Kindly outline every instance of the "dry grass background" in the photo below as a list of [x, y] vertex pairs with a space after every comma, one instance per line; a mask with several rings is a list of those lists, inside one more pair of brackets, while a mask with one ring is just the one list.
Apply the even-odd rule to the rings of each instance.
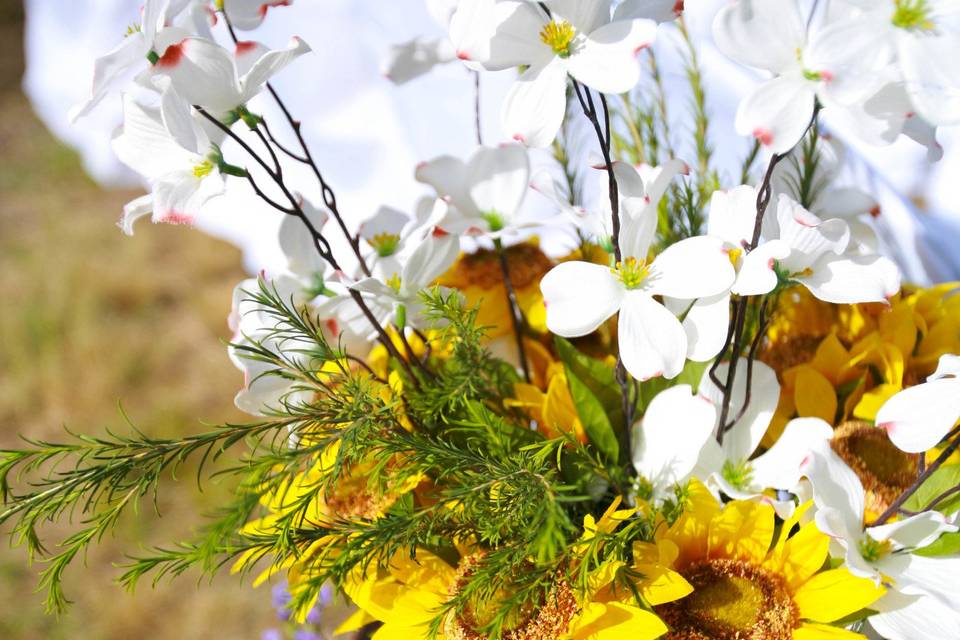
[[[204, 429], [200, 421], [215, 423], [240, 418], [230, 401], [241, 378], [229, 363], [221, 341], [229, 336], [225, 321], [233, 285], [243, 277], [238, 250], [186, 228], [145, 227], [133, 238], [125, 238], [114, 225], [123, 204], [136, 193], [102, 191], [84, 175], [77, 157], [53, 139], [34, 116], [19, 87], [22, 70], [22, 8], [16, 0], [0, 1], [0, 344], [0, 447], [16, 445], [18, 433], [37, 438], [62, 439], [64, 425], [87, 434], [127, 428], [118, 410], [119, 401], [136, 425], [149, 435], [168, 436]], [[0, 640], [231, 639], [256, 639], [272, 618], [267, 589], [256, 591], [227, 576], [199, 587], [190, 575], [152, 590], [147, 582], [132, 596], [111, 582], [120, 572], [114, 565], [142, 547], [188, 536], [227, 489], [213, 486], [200, 493], [186, 471], [179, 482], [167, 483], [159, 520], [148, 508], [138, 517], [127, 517], [118, 533], [88, 555], [86, 568], [76, 565], [67, 577], [67, 594], [76, 604], [60, 619], [43, 614], [43, 595], [35, 593], [39, 567], [30, 567], [22, 550], [0, 545]], [[46, 541], [59, 540], [71, 527], [48, 527]]]

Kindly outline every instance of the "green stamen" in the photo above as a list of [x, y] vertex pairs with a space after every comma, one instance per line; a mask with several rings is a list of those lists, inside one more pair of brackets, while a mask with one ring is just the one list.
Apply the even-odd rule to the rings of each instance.
[[374, 249], [380, 257], [387, 257], [393, 255], [398, 249], [400, 241], [400, 236], [395, 234], [386, 233], [382, 233], [374, 236], [367, 241]]
[[752, 479], [752, 466], [749, 461], [745, 460], [734, 462], [729, 460], [725, 461], [721, 471], [721, 477], [733, 487], [739, 490], [747, 490]]
[[649, 266], [643, 261], [638, 261], [636, 258], [630, 257], [619, 263], [611, 270], [621, 281], [627, 289], [635, 289], [641, 286], [649, 274]]
[[895, 10], [891, 20], [894, 26], [908, 30], [919, 30], [928, 31], [934, 29], [934, 24], [930, 17], [930, 12], [927, 4], [927, 0], [895, 0]]

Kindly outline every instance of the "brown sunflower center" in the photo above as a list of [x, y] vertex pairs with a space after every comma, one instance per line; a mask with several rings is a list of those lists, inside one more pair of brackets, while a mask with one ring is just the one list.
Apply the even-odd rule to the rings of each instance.
[[852, 468], [861, 481], [867, 494], [867, 509], [876, 512], [882, 512], [912, 483], [917, 474], [917, 463], [916, 458], [900, 450], [890, 441], [886, 431], [861, 421], [849, 421], [840, 425], [835, 431], [830, 444], [834, 452]]
[[714, 559], [692, 565], [681, 573], [694, 588], [693, 592], [683, 599], [656, 607], [656, 612], [672, 628], [665, 638], [669, 640], [791, 640], [794, 630], [799, 624], [798, 610], [781, 579], [753, 564], [737, 560]]
[[[501, 637], [505, 640], [555, 640], [565, 634], [578, 607], [572, 590], [566, 581], [560, 581], [550, 591], [538, 606], [528, 605], [507, 621]], [[451, 610], [444, 621], [443, 636], [444, 640], [484, 640], [490, 636], [481, 630], [499, 613], [504, 598], [496, 596], [483, 601], [466, 606], [462, 612]], [[458, 576], [453, 588], [453, 595], [461, 591], [476, 569], [481, 556], [472, 556], [462, 560], [458, 569]]]
[[793, 336], [786, 336], [774, 342], [765, 342], [758, 358], [779, 373], [798, 365], [806, 363], [812, 360], [816, 353], [817, 348], [822, 341], [822, 336], [806, 335], [797, 335]]
[[[502, 285], [503, 277], [499, 259], [495, 251], [482, 249], [472, 254], [465, 254], [449, 273], [441, 278], [442, 284], [464, 288], [471, 285], [487, 290]], [[519, 290], [538, 282], [553, 266], [551, 261], [537, 246], [527, 243], [510, 246], [505, 249], [509, 273], [513, 286]]]

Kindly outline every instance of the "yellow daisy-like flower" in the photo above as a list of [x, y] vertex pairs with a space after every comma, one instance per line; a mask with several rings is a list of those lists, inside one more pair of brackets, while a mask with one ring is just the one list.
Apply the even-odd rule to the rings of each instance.
[[782, 384], [780, 402], [764, 443], [768, 447], [776, 440], [789, 420], [795, 417], [818, 417], [834, 425], [851, 420], [873, 421], [879, 408], [896, 392], [920, 382], [934, 370], [941, 354], [960, 352], [960, 295], [956, 295], [960, 283], [947, 283], [926, 289], [906, 287], [887, 304], [833, 305], [819, 301], [800, 288], [785, 293], [775, 312], [759, 357], [776, 370]]
[[784, 523], [775, 539], [775, 514], [772, 506], [745, 501], [733, 501], [721, 507], [702, 484], [694, 481], [688, 489], [687, 508], [672, 526], [661, 526], [654, 537], [659, 555], [693, 587], [692, 593], [683, 599], [654, 607], [655, 611], [671, 628], [665, 640], [837, 640], [864, 637], [829, 624], [869, 606], [884, 593], [870, 580], [856, 577], [844, 568], [823, 570], [828, 554], [829, 538], [821, 533], [813, 521], [793, 531], [810, 504], [802, 505], [791, 519]]
[[514, 398], [506, 400], [505, 405], [523, 409], [530, 419], [536, 422], [537, 430], [548, 438], [557, 438], [563, 433], [571, 433], [582, 443], [586, 443], [588, 439], [570, 392], [566, 374], [563, 364], [552, 359], [547, 349], [538, 343], [526, 342], [528, 355], [533, 363], [532, 372], [532, 383], [518, 383], [514, 385]]

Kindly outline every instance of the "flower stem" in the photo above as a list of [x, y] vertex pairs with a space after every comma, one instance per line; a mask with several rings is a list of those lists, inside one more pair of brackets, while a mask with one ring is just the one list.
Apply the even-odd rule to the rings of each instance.
[[506, 253], [500, 239], [496, 238], [494, 243], [504, 282], [506, 293], [519, 359], [525, 382], [530, 383], [531, 379], [528, 361], [524, 345], [525, 323], [522, 311], [518, 302], [510, 274]]

